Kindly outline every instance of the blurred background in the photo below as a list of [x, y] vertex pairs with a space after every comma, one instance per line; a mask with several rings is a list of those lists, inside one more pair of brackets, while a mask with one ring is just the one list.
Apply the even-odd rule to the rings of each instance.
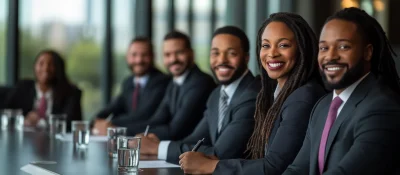
[[[190, 35], [195, 50], [196, 62], [203, 71], [210, 73], [209, 64], [209, 51], [212, 32], [217, 28], [226, 25], [235, 25], [245, 30], [251, 41], [251, 59], [249, 66], [254, 73], [258, 73], [255, 57], [255, 43], [258, 27], [271, 13], [282, 11], [295, 12], [303, 16], [318, 34], [326, 18], [339, 9], [352, 6], [362, 8], [377, 19], [383, 27], [396, 51], [400, 54], [400, 24], [396, 18], [400, 16], [400, 0], [0, 0], [0, 86], [12, 86], [20, 79], [33, 78], [33, 62], [36, 55], [42, 49], [50, 48], [59, 51], [66, 59], [68, 75], [73, 83], [80, 87], [83, 91], [82, 105], [85, 119], [91, 118], [102, 106], [106, 104], [118, 93], [121, 82], [130, 72], [125, 62], [125, 53], [131, 39], [136, 36], [147, 36], [152, 38], [156, 53], [157, 65], [163, 71], [161, 49], [163, 36], [170, 30], [175, 29], [182, 31]], [[400, 61], [397, 65], [400, 71]]]

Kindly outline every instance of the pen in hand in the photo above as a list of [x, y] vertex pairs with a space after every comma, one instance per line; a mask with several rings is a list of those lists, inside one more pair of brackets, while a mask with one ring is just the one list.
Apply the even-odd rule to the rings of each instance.
[[147, 136], [149, 129], [150, 126], [148, 124], [144, 133], [144, 136]]
[[193, 147], [192, 152], [196, 152], [200, 147], [203, 143], [205, 138], [204, 138], [200, 140], [199, 140], [195, 146]]

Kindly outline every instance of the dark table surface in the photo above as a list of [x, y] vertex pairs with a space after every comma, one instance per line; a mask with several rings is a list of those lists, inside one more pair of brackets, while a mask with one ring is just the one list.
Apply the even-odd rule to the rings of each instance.
[[[7, 131], [2, 130], [0, 133], [0, 174], [15, 175], [24, 175], [28, 174], [19, 169], [33, 161], [53, 161], [57, 162], [56, 164], [40, 165], [38, 166], [63, 175], [103, 175], [115, 175], [119, 174], [117, 170], [117, 163], [115, 159], [111, 158], [107, 155], [107, 147], [106, 142], [90, 142], [87, 150], [78, 150], [74, 148], [72, 142], [65, 142], [55, 139], [50, 139], [45, 132], [39, 132]], [[140, 171], [139, 175], [177, 175], [184, 174], [180, 168], [147, 168]]]

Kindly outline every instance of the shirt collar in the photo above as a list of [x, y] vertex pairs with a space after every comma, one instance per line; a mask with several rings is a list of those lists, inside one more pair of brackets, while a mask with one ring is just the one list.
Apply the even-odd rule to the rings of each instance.
[[369, 75], [369, 71], [367, 74], [362, 77], [357, 81], [351, 85], [349, 86], [342, 92], [338, 95], [337, 96], [336, 91], [333, 91], [333, 99], [338, 96], [340, 97], [340, 98], [343, 102], [342, 104], [346, 103], [347, 99], [348, 100], [355, 89], [362, 80], [366, 78], [365, 77]]
[[188, 75], [190, 71], [189, 69], [187, 70], [181, 75], [177, 77], [174, 77], [173, 79], [174, 83], [175, 83], [180, 86], [183, 84]]
[[150, 74], [146, 74], [140, 77], [135, 77], [133, 78], [133, 82], [134, 84], [139, 83], [140, 85], [140, 87], [145, 87], [147, 83], [150, 76], [148, 75]]
[[43, 93], [40, 89], [38, 84], [35, 85], [36, 95], [38, 99], [39, 99], [43, 97], [44, 95], [46, 99], [51, 99], [52, 97], [53, 92], [52, 89], [49, 89], [47, 92]]
[[225, 91], [225, 92], [228, 96], [229, 102], [235, 92], [238, 86], [243, 78], [248, 72], [248, 70], [246, 70], [240, 78], [239, 76], [239, 78], [228, 85], [222, 85], [221, 91]]
[[281, 89], [280, 90], [279, 86], [278, 84], [274, 92], [274, 100], [276, 100], [276, 99], [279, 94]]

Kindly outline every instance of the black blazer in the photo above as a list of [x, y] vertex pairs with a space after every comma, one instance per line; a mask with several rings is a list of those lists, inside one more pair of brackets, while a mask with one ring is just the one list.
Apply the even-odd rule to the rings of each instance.
[[[12, 109], [22, 109], [25, 116], [33, 110], [33, 106], [36, 95], [35, 81], [31, 80], [23, 80], [17, 84], [11, 91], [6, 101], [6, 107]], [[69, 132], [72, 119], [73, 120], [82, 120], [81, 101], [82, 92], [76, 86], [72, 86], [68, 94], [64, 95], [63, 99], [53, 100], [52, 113], [55, 114], [67, 114], [67, 129]]]
[[[325, 170], [324, 175], [328, 175], [355, 174], [353, 175], [399, 174], [400, 150], [400, 142], [399, 138], [400, 132], [400, 97], [399, 92], [394, 92], [385, 85], [374, 75], [371, 72], [365, 79], [361, 81], [343, 107], [332, 127], [330, 131], [326, 146], [325, 159]], [[312, 116], [302, 148], [294, 161], [285, 172], [284, 175], [299, 174], [319, 175], [318, 160], [318, 154], [320, 141], [332, 98], [333, 94], [331, 93], [319, 101], [312, 112]]]
[[205, 138], [204, 144], [200, 147], [198, 151], [211, 155], [215, 155], [221, 159], [236, 158], [241, 158], [246, 147], [247, 142], [253, 132], [254, 126], [254, 116], [256, 99], [257, 95], [260, 90], [260, 80], [255, 80], [253, 75], [249, 72], [242, 79], [233, 95], [227, 110], [227, 114], [224, 119], [220, 134], [218, 134], [218, 128], [219, 102], [221, 86], [215, 89], [210, 96], [207, 103], [207, 109], [204, 114], [204, 117], [191, 135], [181, 141], [171, 141], [168, 147], [167, 161], [173, 163], [178, 163], [179, 159], [179, 155], [185, 152], [190, 151], [199, 139]]
[[265, 150], [266, 154], [265, 158], [256, 160], [242, 160], [238, 159], [222, 160], [217, 164], [214, 174], [258, 174], [279, 175], [283, 173], [287, 167], [295, 158], [302, 145], [306, 132], [311, 112], [314, 105], [326, 92], [322, 85], [314, 80], [309, 81], [309, 82], [292, 92], [284, 102], [280, 111], [280, 116], [275, 119], [274, 125], [269, 138], [267, 150]]
[[130, 76], [124, 80], [122, 87], [122, 91], [117, 98], [113, 100], [111, 104], [106, 107], [97, 114], [97, 117], [105, 119], [111, 114], [115, 115], [111, 121], [112, 125], [121, 126], [127, 126], [131, 123], [139, 121], [144, 121], [149, 119], [153, 115], [155, 110], [161, 102], [162, 98], [165, 94], [166, 88], [170, 80], [170, 77], [162, 73], [158, 70], [154, 68], [150, 72], [148, 81], [146, 85], [140, 92], [136, 110], [132, 110], [132, 101], [133, 93], [135, 86], [133, 82], [134, 76]]
[[200, 69], [195, 65], [190, 71], [184, 82], [180, 87], [178, 97], [173, 97], [173, 81], [171, 80], [169, 84], [165, 95], [160, 105], [157, 109], [155, 113], [151, 118], [149, 122], [142, 122], [131, 124], [128, 128], [128, 134], [133, 135], [144, 132], [146, 125], [151, 125], [149, 132], [156, 134], [161, 140], [178, 140], [183, 138], [190, 134], [196, 126], [203, 116], [206, 105], [207, 98], [215, 87], [215, 83], [212, 77], [200, 71]]

